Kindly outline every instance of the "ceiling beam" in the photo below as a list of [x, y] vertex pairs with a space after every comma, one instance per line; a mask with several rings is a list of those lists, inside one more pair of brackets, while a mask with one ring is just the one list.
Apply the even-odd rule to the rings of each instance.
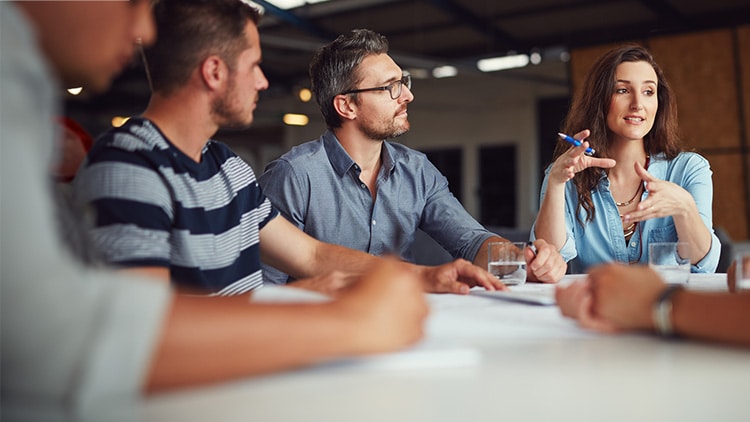
[[282, 9], [265, 0], [252, 0], [256, 3], [263, 7], [267, 13], [270, 13], [276, 16], [280, 19], [294, 26], [299, 28], [312, 35], [322, 39], [334, 39], [337, 35], [318, 26], [307, 20], [302, 18], [287, 10]]
[[460, 5], [452, 0], [429, 0], [429, 3], [438, 8], [459, 19], [470, 26], [476, 31], [490, 39], [491, 41], [506, 44], [515, 45], [521, 42], [508, 33], [497, 28], [491, 20], [482, 18], [476, 15], [470, 10]]
[[702, 15], [700, 21], [693, 24], [675, 22], [671, 23], [660, 22], [656, 23], [647, 23], [632, 25], [613, 26], [605, 30], [599, 29], [570, 32], [564, 35], [554, 35], [532, 39], [530, 42], [541, 47], [556, 45], [564, 45], [570, 48], [577, 48], [600, 44], [618, 43], [630, 41], [644, 41], [651, 37], [730, 27], [736, 25], [747, 24], [750, 19], [744, 14], [708, 13]]
[[664, 0], [640, 0], [639, 3], [656, 14], [660, 20], [683, 20], [684, 17], [680, 10], [676, 8], [671, 4]]
[[[362, 13], [366, 13], [368, 9], [375, 10], [389, 3], [400, 3], [402, 0], [336, 0], [317, 3], [307, 3], [294, 9], [297, 16], [304, 15], [307, 19], [326, 18], [330, 18], [356, 11]], [[260, 23], [263, 25], [273, 26], [278, 24], [278, 18], [270, 15], [269, 19], [265, 19]]]
[[509, 12], [502, 12], [492, 16], [492, 20], [507, 20], [552, 13], [560, 11], [567, 11], [572, 9], [593, 6], [597, 6], [609, 3], [617, 3], [625, 0], [580, 0], [578, 1], [568, 1], [555, 4], [525, 8], [517, 8], [516, 10]]

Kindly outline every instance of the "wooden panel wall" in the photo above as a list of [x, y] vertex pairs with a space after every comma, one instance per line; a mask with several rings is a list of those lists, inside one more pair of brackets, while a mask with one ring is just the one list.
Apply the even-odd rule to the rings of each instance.
[[746, 199], [745, 204], [747, 211], [747, 219], [749, 227], [750, 225], [750, 157], [748, 153], [750, 146], [750, 26], [742, 26], [736, 31], [737, 41], [739, 83], [742, 87], [741, 91], [742, 123], [740, 127], [742, 139], [741, 149], [743, 156], [740, 164], [744, 164], [744, 171], [745, 189], [744, 196]]
[[733, 28], [682, 35], [650, 39], [649, 47], [664, 70], [677, 95], [680, 118], [681, 136], [687, 148], [695, 150], [705, 156], [712, 164], [714, 187], [714, 225], [725, 229], [733, 239], [742, 240], [747, 239], [747, 212], [746, 181], [743, 176], [742, 143], [740, 131], [741, 121], [738, 82], [736, 48]]
[[[573, 90], [576, 91], [581, 87], [587, 73], [597, 58], [618, 44], [606, 44], [597, 46], [574, 50], [570, 52], [571, 56], [570, 65], [570, 77]], [[643, 43], [639, 43], [637, 44], [644, 45]]]
[[735, 148], [740, 146], [739, 131], [739, 108], [732, 35], [730, 30], [715, 31], [650, 39], [648, 46], [657, 61], [662, 67], [677, 96], [680, 119], [681, 138], [687, 148], [701, 150], [726, 147]]
[[[687, 150], [694, 150], [708, 159], [713, 170], [714, 196], [713, 216], [714, 226], [723, 228], [734, 241], [748, 240], [748, 194], [750, 186], [750, 158], [747, 153], [748, 122], [750, 122], [750, 26], [743, 27], [651, 38], [638, 43], [649, 48], [664, 71], [677, 96], [681, 136]], [[594, 60], [602, 53], [615, 45], [607, 45], [571, 51], [571, 76], [574, 89], [580, 84]]]
[[742, 126], [745, 150], [747, 154], [747, 148], [750, 143], [750, 26], [744, 26], [737, 29], [736, 33], [737, 37], [737, 47], [739, 58], [739, 66], [740, 80], [739, 82], [742, 86], [742, 96], [743, 118], [744, 125]]

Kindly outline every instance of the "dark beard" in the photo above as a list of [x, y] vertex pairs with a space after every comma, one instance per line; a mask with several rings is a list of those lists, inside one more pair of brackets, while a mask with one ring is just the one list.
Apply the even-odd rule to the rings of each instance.
[[404, 127], [396, 128], [398, 127], [391, 127], [385, 130], [380, 130], [367, 127], [360, 127], [361, 131], [369, 138], [375, 140], [393, 139], [398, 137], [408, 132], [409, 128], [409, 123], [407, 122], [404, 129]]
[[212, 105], [212, 113], [215, 117], [218, 125], [223, 128], [243, 128], [249, 126], [249, 123], [242, 121], [232, 109], [226, 97], [222, 97], [214, 101]]
[[232, 94], [235, 90], [235, 85], [234, 80], [230, 80], [225, 95], [213, 101], [211, 111], [215, 117], [218, 125], [222, 128], [239, 129], [248, 127], [251, 123], [249, 122], [245, 122], [232, 107]]

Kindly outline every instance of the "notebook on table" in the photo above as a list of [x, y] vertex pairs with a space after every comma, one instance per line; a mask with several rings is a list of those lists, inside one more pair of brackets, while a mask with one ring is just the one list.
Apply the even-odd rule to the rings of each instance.
[[550, 306], [556, 304], [554, 293], [554, 285], [544, 284], [525, 284], [525, 285], [509, 287], [509, 290], [501, 291], [490, 291], [482, 289], [472, 289], [469, 294], [473, 295], [503, 300], [512, 301], [536, 305]]

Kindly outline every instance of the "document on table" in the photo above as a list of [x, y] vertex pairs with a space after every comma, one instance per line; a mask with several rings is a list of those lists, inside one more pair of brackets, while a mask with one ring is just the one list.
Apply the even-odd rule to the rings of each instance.
[[[489, 291], [482, 288], [473, 288], [470, 292], [471, 295], [518, 302], [534, 305], [541, 305], [548, 306], [556, 304], [554, 292], [555, 290], [555, 284], [529, 282], [516, 286], [510, 286], [508, 290], [500, 291]], [[567, 275], [558, 283], [564, 285], [579, 280], [583, 280], [588, 276], [584, 274], [578, 274], [576, 275]]]
[[[427, 337], [435, 340], [448, 339], [470, 345], [478, 346], [493, 343], [531, 339], [590, 338], [597, 336], [595, 332], [580, 328], [574, 320], [562, 316], [557, 306], [534, 306], [523, 303], [483, 297], [475, 294], [463, 295], [451, 295], [429, 294], [431, 312], [427, 322]], [[550, 295], [554, 291], [555, 285], [545, 284], [530, 284], [530, 288], [548, 290]], [[562, 283], [567, 283], [582, 278], [566, 276]]]
[[324, 294], [317, 292], [289, 286], [282, 286], [273, 285], [262, 287], [253, 291], [250, 301], [254, 303], [299, 303], [322, 302], [331, 301], [330, 297]]
[[[481, 354], [479, 350], [470, 346], [458, 345], [451, 341], [436, 341], [425, 340], [410, 348], [397, 352], [339, 359], [320, 365], [321, 368], [336, 368], [360, 370], [402, 370], [473, 366], [478, 364], [481, 360]], [[328, 296], [315, 292], [287, 286], [265, 286], [254, 291], [251, 299], [252, 303], [279, 303], [322, 302], [332, 300]]]
[[556, 304], [554, 293], [554, 286], [546, 284], [525, 284], [518, 286], [511, 286], [508, 290], [492, 291], [480, 288], [471, 290], [469, 294], [478, 296], [502, 300], [506, 300], [535, 305], [539, 305], [548, 306]]

